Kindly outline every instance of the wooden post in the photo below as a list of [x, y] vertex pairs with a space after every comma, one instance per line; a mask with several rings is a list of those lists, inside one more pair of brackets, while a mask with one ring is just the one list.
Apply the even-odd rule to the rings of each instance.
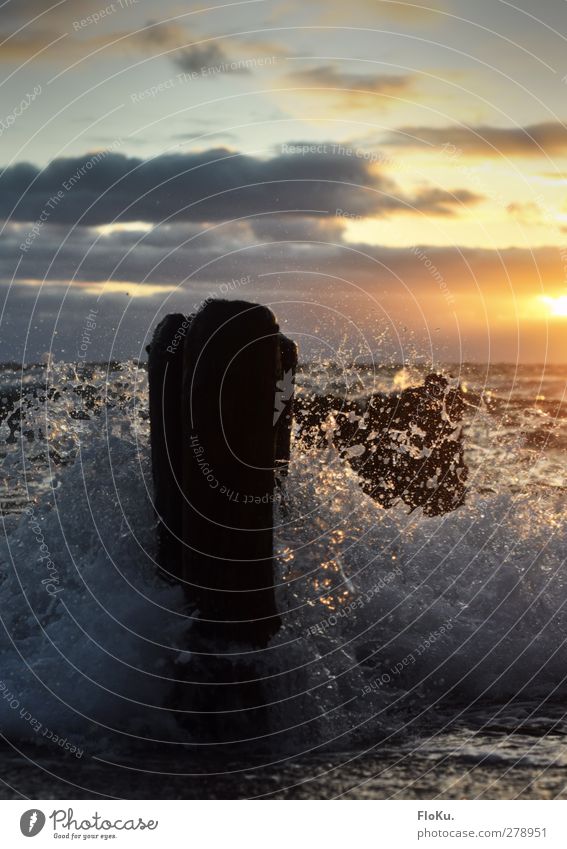
[[247, 302], [218, 300], [207, 303], [194, 317], [184, 348], [183, 385], [183, 517], [184, 563], [183, 575], [187, 594], [199, 606], [199, 631], [203, 636], [224, 643], [231, 640], [264, 646], [281, 625], [275, 602], [273, 564], [273, 519], [276, 458], [286, 461], [290, 454], [283, 433], [290, 428], [289, 397], [285, 400], [283, 422], [275, 414], [276, 382], [283, 377], [283, 366], [292, 362], [290, 340], [284, 345], [274, 315], [268, 308]]
[[291, 433], [293, 418], [294, 385], [298, 356], [297, 347], [295, 343], [280, 333], [279, 338], [277, 365], [277, 377], [274, 412], [276, 470], [279, 484], [281, 477], [286, 475], [290, 459]]
[[180, 314], [172, 314], [165, 317], [156, 328], [149, 349], [148, 372], [151, 439], [152, 470], [154, 485], [154, 505], [158, 518], [158, 547], [157, 560], [163, 574], [177, 580], [182, 577], [183, 515], [182, 463], [183, 445], [181, 425], [181, 397], [183, 358], [183, 341], [191, 320]]
[[242, 301], [209, 301], [195, 316], [168, 315], [157, 327], [148, 352], [152, 465], [158, 526], [158, 563], [165, 574], [183, 583], [189, 600], [199, 608], [198, 635], [222, 645], [231, 639], [264, 646], [281, 625], [275, 602], [273, 566], [273, 509], [281, 493], [275, 486], [277, 473], [285, 475], [289, 461], [293, 402], [293, 387], [297, 358], [296, 345], [280, 333], [273, 313], [265, 307]]

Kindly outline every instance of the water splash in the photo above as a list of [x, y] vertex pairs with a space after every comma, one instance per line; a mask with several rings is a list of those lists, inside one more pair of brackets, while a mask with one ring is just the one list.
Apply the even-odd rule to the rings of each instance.
[[[309, 449], [296, 444], [276, 528], [278, 601], [285, 623], [267, 651], [253, 659], [253, 667], [271, 698], [269, 744], [297, 750], [329, 741], [339, 749], [355, 740], [372, 740], [409, 721], [418, 722], [422, 710], [443, 700], [464, 703], [565, 695], [564, 646], [567, 623], [564, 565], [565, 521], [561, 446], [539, 449], [541, 468], [533, 463], [533, 440], [542, 420], [516, 398], [526, 440], [503, 455], [507, 436], [514, 428], [473, 390], [467, 440], [472, 486], [465, 506], [442, 517], [426, 517], [399, 504], [386, 511], [362, 492], [358, 476], [330, 444]], [[146, 373], [133, 363], [111, 373], [96, 366], [86, 380], [67, 364], [14, 376], [12, 388], [24, 390], [10, 409], [19, 415], [19, 430], [5, 415], [1, 426], [3, 486], [13, 492], [4, 524], [0, 572], [0, 721], [8, 737], [40, 740], [27, 715], [49, 728], [96, 748], [137, 738], [191, 741], [191, 720], [180, 726], [176, 712], [169, 710], [177, 679], [190, 674], [192, 659], [184, 653], [189, 625], [181, 591], [158, 578], [153, 560], [155, 525], [151, 502]], [[557, 464], [558, 486], [550, 486], [545, 464]], [[382, 385], [393, 387], [396, 370], [381, 374]], [[1, 693], [17, 698], [17, 709]], [[510, 467], [497, 467], [504, 455]]]

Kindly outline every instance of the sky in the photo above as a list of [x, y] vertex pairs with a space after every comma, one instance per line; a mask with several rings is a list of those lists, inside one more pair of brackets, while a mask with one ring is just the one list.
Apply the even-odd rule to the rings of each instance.
[[567, 125], [567, 0], [417, 0], [408, 3], [395, 0], [246, 0], [237, 3], [74, 0], [0, 0], [0, 361], [76, 360], [88, 337], [88, 359], [142, 357], [156, 323], [166, 312], [191, 312], [207, 297], [237, 297], [271, 305], [285, 331], [299, 342], [302, 358], [433, 364], [452, 362], [567, 363]]

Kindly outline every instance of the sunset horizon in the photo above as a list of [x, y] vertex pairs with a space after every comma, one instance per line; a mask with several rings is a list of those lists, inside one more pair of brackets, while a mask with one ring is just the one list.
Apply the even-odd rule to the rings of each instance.
[[462, 0], [444, 0], [439, 4], [357, 0], [346, 8], [255, 0], [188, 11], [173, 1], [162, 4], [156, 20], [143, 0], [119, 0], [104, 7], [91, 0], [54, 4], [9, 2], [1, 8], [3, 85], [8, 97], [1, 121], [1, 287], [4, 291], [4, 323], [0, 360], [31, 362], [46, 354], [65, 361], [74, 359], [83, 315], [95, 307], [101, 317], [91, 353], [99, 360], [111, 355], [113, 335], [118, 333], [121, 357], [140, 357], [147, 334], [165, 312], [197, 303], [211, 291], [234, 298], [230, 282], [249, 276], [245, 297], [277, 306], [281, 319], [311, 338], [322, 325], [331, 349], [344, 344], [353, 326], [354, 357], [361, 343], [381, 353], [385, 362], [414, 360], [559, 364], [567, 362], [563, 339], [567, 325], [567, 131], [562, 116], [567, 83], [559, 0], [546, 0], [538, 15], [520, 6], [484, 2], [472, 9]]

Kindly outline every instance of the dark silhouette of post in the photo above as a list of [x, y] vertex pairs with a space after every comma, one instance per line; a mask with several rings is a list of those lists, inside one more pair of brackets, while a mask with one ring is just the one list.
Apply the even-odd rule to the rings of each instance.
[[273, 550], [274, 505], [282, 496], [275, 477], [285, 475], [289, 461], [297, 349], [294, 343], [281, 334], [273, 313], [266, 307], [245, 302], [216, 300], [208, 302], [193, 316], [169, 315], [157, 327], [149, 351], [150, 408], [152, 461], [158, 529], [158, 561], [163, 571], [182, 581], [189, 601], [198, 609], [197, 634], [221, 644], [234, 640], [264, 647], [280, 625], [274, 593]]
[[297, 346], [294, 342], [280, 333], [277, 351], [277, 377], [273, 423], [275, 430], [275, 453], [277, 482], [281, 483], [282, 476], [286, 476], [290, 459], [291, 439], [291, 433], [293, 420], [294, 384], [298, 358]]
[[154, 487], [154, 506], [158, 519], [158, 546], [157, 561], [164, 575], [178, 579], [182, 578], [183, 526], [183, 491], [182, 487], [183, 447], [181, 420], [182, 409], [181, 396], [183, 361], [183, 341], [191, 320], [181, 314], [172, 314], [165, 317], [156, 328], [149, 349], [148, 369], [152, 468]]
[[275, 487], [276, 443], [283, 449], [285, 441], [275, 420], [276, 384], [290, 358], [282, 355], [281, 335], [273, 313], [264, 306], [237, 301], [211, 301], [195, 315], [184, 349], [183, 391], [184, 471], [184, 577], [189, 595], [195, 600], [200, 612], [200, 628], [205, 635], [265, 645], [281, 624], [275, 601], [273, 565], [273, 511], [278, 492]]

